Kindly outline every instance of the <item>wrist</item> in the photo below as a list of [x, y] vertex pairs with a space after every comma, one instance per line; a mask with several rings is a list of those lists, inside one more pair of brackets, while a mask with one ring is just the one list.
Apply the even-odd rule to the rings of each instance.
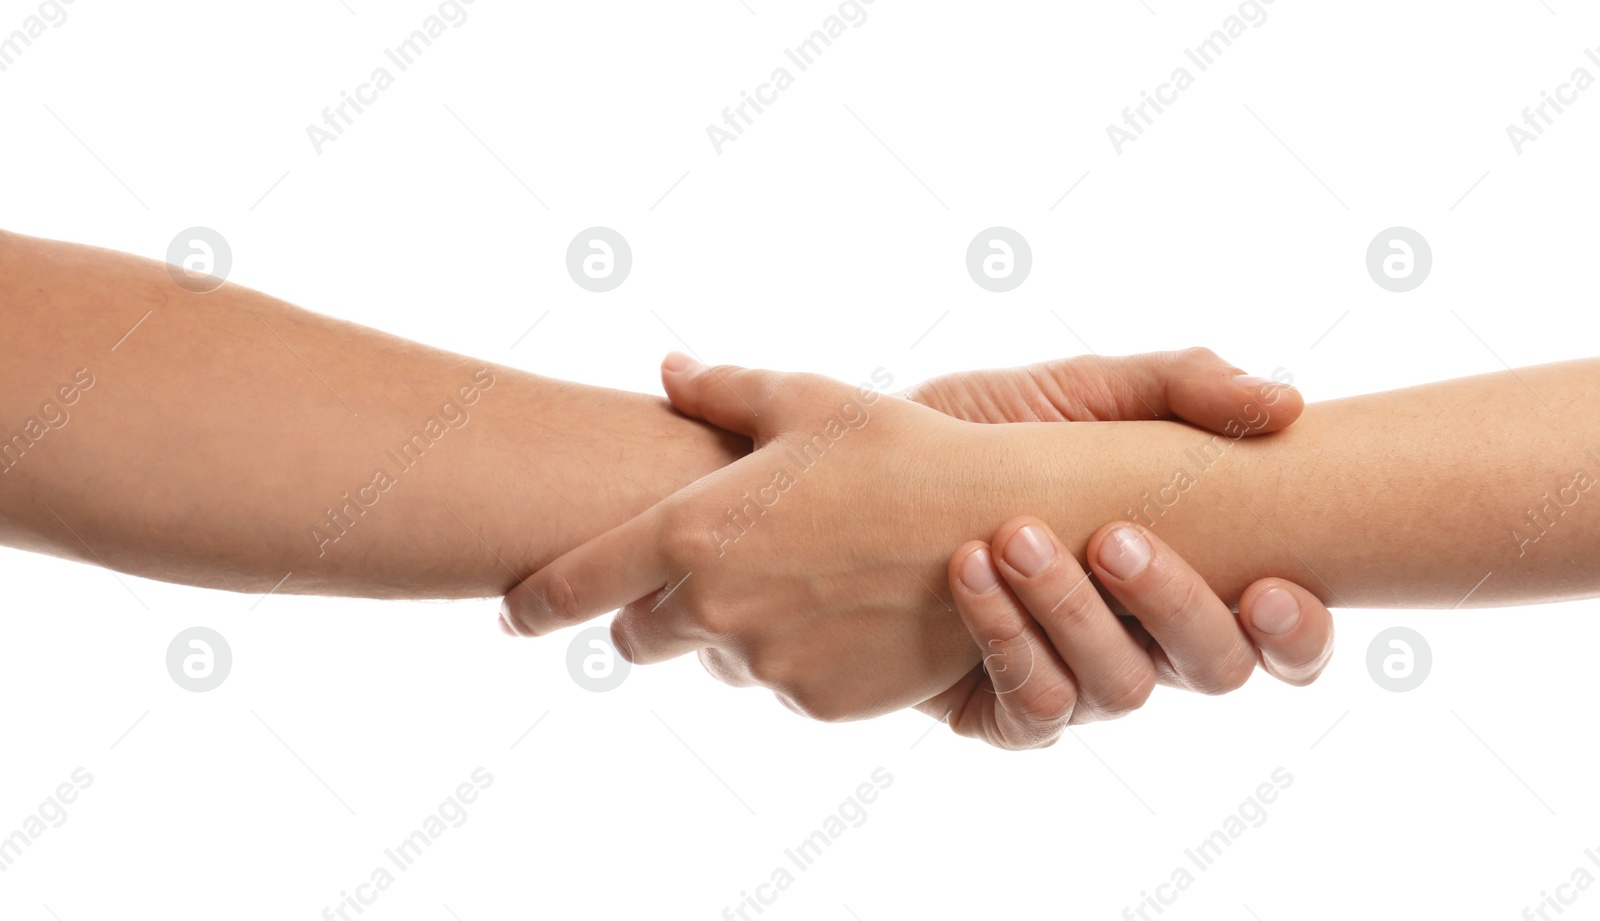
[[1001, 427], [1010, 469], [1017, 471], [1011, 482], [1013, 514], [1035, 514], [1047, 521], [1070, 550], [1084, 562], [1089, 537], [1105, 523], [1122, 520], [1158, 534], [1193, 565], [1222, 598], [1232, 604], [1249, 583], [1282, 562], [1277, 544], [1247, 509], [1265, 467], [1275, 462], [1263, 438], [1239, 438], [1211, 433], [1177, 422], [1028, 423]]

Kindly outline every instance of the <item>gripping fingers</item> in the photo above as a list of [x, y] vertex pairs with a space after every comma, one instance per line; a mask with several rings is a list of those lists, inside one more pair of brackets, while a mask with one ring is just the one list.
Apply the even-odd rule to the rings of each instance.
[[1129, 522], [1116, 522], [1102, 528], [1091, 537], [1088, 547], [1089, 558], [1104, 587], [1134, 615], [1164, 651], [1180, 686], [1212, 695], [1235, 690], [1246, 682], [1256, 666], [1257, 651], [1231, 611], [1187, 563], [1155, 535]]
[[965, 710], [952, 718], [952, 725], [960, 732], [984, 735], [991, 743], [1010, 748], [1032, 748], [1051, 744], [1072, 718], [1078, 699], [1075, 683], [1035, 621], [1003, 586], [988, 546], [974, 541], [958, 549], [950, 562], [949, 579], [957, 609], [981, 651], [994, 693], [992, 703], [976, 694]]
[[1003, 524], [994, 534], [994, 546], [1000, 550], [1000, 570], [1011, 590], [1043, 629], [1078, 685], [1082, 701], [1076, 721], [1117, 718], [1143, 706], [1155, 684], [1155, 669], [1148, 654], [1109, 609], [1084, 570], [1042, 520], [1024, 516]]
[[502, 608], [502, 621], [518, 636], [538, 636], [600, 616], [663, 589], [675, 573], [660, 547], [659, 506], [597, 537], [559, 557], [514, 587], [506, 596]]
[[1332, 655], [1334, 630], [1331, 612], [1309, 591], [1286, 580], [1271, 578], [1256, 582], [1245, 590], [1240, 599], [1240, 620], [1260, 651], [1262, 663], [1270, 674], [1287, 683], [1299, 686], [1310, 684], [1319, 676]]
[[679, 411], [726, 430], [753, 437], [757, 434], [757, 426], [762, 410], [766, 409], [783, 376], [776, 372], [748, 369], [730, 365], [708, 366], [682, 353], [672, 352], [662, 362], [662, 379], [668, 398]]
[[1228, 436], [1271, 433], [1286, 428], [1300, 416], [1304, 408], [1304, 398], [1290, 383], [1245, 374], [1206, 348], [1195, 348], [1172, 354], [1164, 369], [1167, 400], [1174, 414], [1185, 421]]

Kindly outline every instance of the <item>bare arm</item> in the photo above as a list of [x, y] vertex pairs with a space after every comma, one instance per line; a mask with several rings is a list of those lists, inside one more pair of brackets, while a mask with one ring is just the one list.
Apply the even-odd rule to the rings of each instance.
[[86, 561], [151, 578], [245, 591], [265, 591], [293, 572], [277, 591], [396, 598], [496, 596], [557, 554], [636, 515], [660, 498], [742, 455], [748, 443], [676, 413], [661, 399], [552, 380], [449, 353], [317, 314], [232, 284], [202, 295], [176, 285], [164, 264], [89, 247], [0, 233], [0, 544]]
[[[1555, 601], [1600, 595], [1600, 400], [1600, 360], [1588, 359], [1467, 378], [1308, 406], [1298, 423], [1281, 434], [1231, 443], [1221, 460], [1205, 467], [1204, 450], [1228, 441], [1170, 425], [1158, 444], [1130, 434], [1150, 461], [1141, 480], [1104, 484], [1115, 505], [1099, 504], [1095, 512], [1132, 519], [1164, 535], [1226, 598], [1260, 574], [1277, 573], [1295, 579], [1333, 605], [1348, 606], [1452, 607]], [[1180, 469], [1193, 481], [1187, 491], [1171, 488]], [[1169, 510], [1158, 501], [1160, 488], [1179, 498]]]

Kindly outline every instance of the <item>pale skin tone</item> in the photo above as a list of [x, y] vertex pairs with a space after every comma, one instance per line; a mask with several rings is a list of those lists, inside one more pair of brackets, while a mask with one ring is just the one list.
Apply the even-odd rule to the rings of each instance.
[[[749, 453], [750, 441], [676, 411], [662, 399], [557, 381], [456, 355], [315, 314], [231, 283], [201, 295], [178, 286], [164, 264], [90, 247], [0, 234], [0, 452], [0, 544], [73, 559], [151, 578], [240, 591], [402, 598], [460, 598], [502, 595], [526, 576]], [[1180, 417], [1221, 431], [1260, 386], [1210, 353], [1201, 350], [1122, 359], [1084, 360], [942, 378], [892, 401], [960, 424]], [[1313, 678], [1331, 645], [1331, 625], [1313, 616], [1291, 635], [1260, 634], [1248, 651], [1286, 681]], [[1183, 630], [1187, 642], [1205, 646], [1204, 633], [1238, 633], [1232, 617]], [[1303, 403], [1291, 389], [1265, 433], [1293, 422]], [[851, 640], [819, 630], [802, 641], [819, 650]], [[941, 610], [947, 627], [964, 630], [953, 610]], [[1216, 599], [1195, 574], [1195, 595]], [[1139, 596], [1122, 599], [1138, 615]]]
[[[1049, 638], [1062, 661], [1052, 674], [1079, 673], [1077, 657], [1127, 662], [1108, 676], [1084, 676], [1085, 718], [1140, 702], [1150, 683], [1197, 659], [1218, 665], [1197, 690], [1227, 690], [1247, 678], [1257, 658], [1224, 602], [1262, 603], [1261, 578], [1284, 572], [1312, 591], [1295, 599], [1358, 606], [1486, 606], [1582, 598], [1600, 593], [1600, 462], [1600, 360], [1582, 360], [1313, 405], [1294, 426], [1265, 438], [1216, 438], [1173, 422], [978, 426], [818, 377], [701, 366], [677, 355], [664, 364], [663, 380], [673, 404], [689, 414], [753, 436], [757, 451], [547, 566], [507, 596], [507, 618], [516, 631], [533, 635], [623, 606], [612, 628], [620, 649], [646, 663], [696, 650], [724, 681], [770, 687], [794, 708], [824, 719], [855, 718], [918, 703], [967, 731], [1017, 746], [1030, 741], [984, 723], [981, 706], [964, 727], [980, 648], [1010, 669], [1013, 657], [1032, 652], [1032, 666], [1057, 664], [1042, 653]], [[1002, 571], [1022, 607], [973, 591], [961, 574], [986, 538], [1008, 550], [1017, 539], [1008, 518], [1038, 514], [1057, 569], [1050, 591], [1038, 595]], [[1111, 594], [1143, 597], [1142, 626], [1161, 648], [1141, 663], [1138, 638], [1115, 630], [1080, 577], [1087, 558]], [[1046, 725], [1075, 717], [1074, 689], [1031, 709]], [[1040, 607], [1060, 603], [1085, 648], [1063, 643]], [[1273, 405], [1267, 396], [1241, 413], [1245, 426], [1270, 424]], [[1176, 548], [1215, 592], [1199, 592], [1169, 548]], [[820, 431], [827, 451], [809, 464], [797, 453]], [[1024, 608], [1043, 623], [1019, 639]], [[1092, 523], [1120, 517], [1135, 520], [1096, 530]], [[1234, 629], [1185, 631], [1201, 621]]]

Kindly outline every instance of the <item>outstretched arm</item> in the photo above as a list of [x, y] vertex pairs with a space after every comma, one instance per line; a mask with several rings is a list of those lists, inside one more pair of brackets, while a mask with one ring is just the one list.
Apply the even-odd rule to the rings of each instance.
[[[1120, 516], [1161, 534], [1225, 597], [1233, 597], [1254, 577], [1272, 573], [1295, 579], [1334, 606], [1443, 608], [1551, 602], [1600, 595], [1600, 463], [1600, 359], [1588, 359], [1466, 378], [1310, 405], [1296, 425], [1269, 438], [1228, 442], [1179, 425], [1160, 424], [1145, 430], [1110, 424], [1093, 439], [1102, 449], [1136, 461], [1121, 472], [1074, 464], [1068, 474], [1086, 498], [1091, 521]], [[1057, 457], [1073, 444], [1041, 425], [1017, 431], [1026, 453]], [[1085, 505], [1056, 499], [1050, 520], [1065, 529]]]
[[554, 380], [456, 355], [310, 312], [234, 284], [200, 295], [177, 285], [163, 263], [79, 245], [0, 235], [0, 542], [157, 579], [244, 591], [313, 593], [395, 598], [483, 597], [501, 594], [528, 571], [748, 451], [748, 442], [677, 414], [661, 399]]

